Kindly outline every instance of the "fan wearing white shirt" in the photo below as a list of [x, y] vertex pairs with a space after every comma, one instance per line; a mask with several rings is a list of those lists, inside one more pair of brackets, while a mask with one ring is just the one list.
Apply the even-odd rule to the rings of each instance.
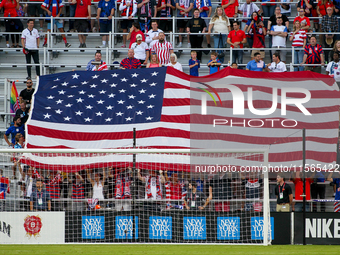
[[340, 80], [340, 69], [339, 54], [338, 52], [334, 52], [333, 55], [333, 61], [329, 62], [326, 68], [326, 74], [332, 76], [330, 77], [334, 77], [335, 80], [338, 84], [339, 86]]
[[277, 53], [274, 53], [272, 57], [273, 61], [273, 62], [268, 64], [266, 67], [267, 71], [270, 72], [287, 72], [285, 63], [280, 60], [280, 54], [276, 52]]
[[[286, 38], [288, 34], [288, 31], [286, 26], [282, 25], [283, 24], [283, 20], [282, 17], [276, 17], [277, 25], [273, 25], [270, 30], [269, 34], [272, 35], [272, 47], [280, 49], [281, 48], [286, 48]], [[279, 52], [281, 56], [281, 59], [284, 63], [286, 60], [286, 51], [284, 50], [277, 50], [277, 52]]]
[[155, 20], [151, 22], [152, 29], [147, 32], [145, 42], [148, 43], [150, 48], [154, 45], [153, 44], [159, 40], [159, 33], [164, 31], [160, 30], [162, 29], [158, 29], [158, 24], [156, 20]]
[[175, 53], [172, 53], [170, 56], [170, 62], [166, 65], [169, 66], [170, 66], [178, 70], [183, 72], [182, 65], [178, 62], [177, 61], [177, 57]]
[[131, 49], [133, 49], [135, 54], [134, 57], [138, 59], [142, 65], [146, 65], [148, 61], [149, 57], [149, 47], [147, 43], [142, 41], [142, 35], [138, 34], [136, 37], [136, 42], [131, 45]]

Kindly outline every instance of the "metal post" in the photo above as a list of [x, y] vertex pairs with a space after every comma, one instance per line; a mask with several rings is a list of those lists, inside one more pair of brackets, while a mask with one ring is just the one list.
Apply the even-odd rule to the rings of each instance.
[[305, 193], [306, 195], [305, 187], [306, 189], [305, 174], [306, 154], [306, 140], [305, 133], [306, 135], [306, 130], [305, 127], [302, 131], [303, 141], [302, 147], [303, 157], [303, 168], [302, 166], [303, 174], [303, 245], [306, 245], [305, 230], [306, 208], [306, 198]]
[[[136, 227], [135, 216], [135, 192], [136, 188], [135, 187], [135, 180], [134, 175], [136, 167], [136, 154], [133, 154], [133, 162], [132, 175], [131, 177], [133, 181], [132, 182], [132, 193], [131, 191], [133, 201], [132, 202], [132, 218], [133, 216], [132, 223], [132, 238], [133, 242], [136, 242], [136, 235], [135, 230], [136, 232], [135, 225]], [[133, 148], [136, 148], [136, 128], [133, 128]]]

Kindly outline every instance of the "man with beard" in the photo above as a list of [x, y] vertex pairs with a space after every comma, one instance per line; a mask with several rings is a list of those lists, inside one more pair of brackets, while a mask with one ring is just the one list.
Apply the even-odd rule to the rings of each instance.
[[159, 36], [159, 41], [153, 44], [152, 48], [151, 49], [151, 53], [156, 53], [160, 64], [165, 65], [169, 63], [170, 59], [170, 54], [174, 53], [173, 52], [173, 47], [171, 43], [167, 41], [165, 41], [165, 36], [164, 32], [160, 32], [158, 36]]
[[19, 97], [19, 103], [26, 102], [26, 106], [28, 110], [29, 109], [31, 104], [32, 95], [34, 94], [35, 90], [33, 87], [33, 83], [31, 78], [27, 79], [26, 84], [27, 88], [21, 91]]

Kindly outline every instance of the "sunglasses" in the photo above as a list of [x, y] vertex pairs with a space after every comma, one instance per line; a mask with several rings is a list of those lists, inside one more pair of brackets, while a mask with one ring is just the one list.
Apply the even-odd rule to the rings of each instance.
[[32, 84], [32, 82], [25, 82], [28, 84]]

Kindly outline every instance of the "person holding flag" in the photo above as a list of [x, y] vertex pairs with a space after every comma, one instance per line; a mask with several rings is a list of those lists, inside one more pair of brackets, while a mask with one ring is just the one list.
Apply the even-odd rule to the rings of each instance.
[[12, 85], [10, 99], [10, 113], [11, 113], [15, 114], [18, 109], [20, 109], [19, 100], [19, 98], [16, 86], [14, 81], [13, 80]]
[[4, 170], [0, 169], [0, 211], [4, 211], [5, 205], [5, 203], [6, 193], [10, 194], [10, 184], [9, 179], [3, 176], [3, 171]]

